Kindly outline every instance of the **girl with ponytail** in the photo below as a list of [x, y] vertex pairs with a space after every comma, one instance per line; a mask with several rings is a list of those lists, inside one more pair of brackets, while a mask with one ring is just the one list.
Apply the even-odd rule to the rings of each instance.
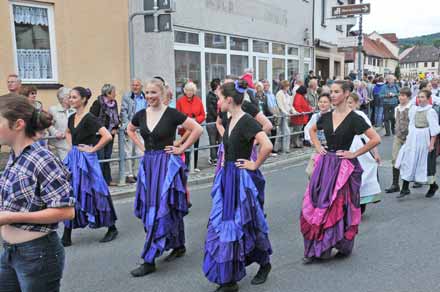
[[52, 117], [47, 113], [31, 105], [25, 97], [12, 94], [0, 97], [0, 144], [11, 146], [11, 152], [9, 161], [0, 179], [0, 233], [4, 247], [0, 269], [0, 291], [59, 291], [64, 265], [65, 254], [56, 231], [60, 221], [74, 219], [74, 199], [70, 195], [71, 189], [69, 181], [69, 173], [62, 163], [48, 150], [35, 141], [38, 133], [48, 128], [52, 123]]
[[64, 162], [72, 174], [71, 183], [73, 190], [73, 194], [76, 199], [75, 211], [76, 215], [74, 220], [65, 221], [65, 227], [62, 242], [65, 247], [72, 245], [71, 235], [72, 229], [89, 227], [94, 229], [103, 227], [107, 227], [108, 231], [100, 242], [108, 242], [114, 240], [118, 234], [115, 224], [117, 219], [110, 193], [99, 164], [97, 152], [112, 140], [111, 134], [98, 120], [93, 114], [86, 112], [85, 108], [87, 103], [91, 96], [91, 91], [82, 87], [74, 87], [70, 93], [69, 102], [71, 107], [76, 110], [76, 113], [71, 115], [68, 120], [68, 127], [66, 133], [66, 141], [71, 148]]

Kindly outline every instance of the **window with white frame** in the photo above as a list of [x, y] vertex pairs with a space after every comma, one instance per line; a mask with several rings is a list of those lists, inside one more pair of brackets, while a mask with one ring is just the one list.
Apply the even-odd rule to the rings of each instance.
[[277, 43], [272, 43], [272, 54], [279, 55], [285, 55], [285, 45]]
[[304, 58], [312, 58], [312, 52], [310, 47], [304, 47]]
[[292, 56], [296, 56], [299, 57], [299, 48], [295, 47], [288, 47], [288, 55]]
[[12, 27], [17, 68], [19, 75], [24, 82], [33, 83], [39, 83], [56, 82], [57, 75], [56, 68], [55, 39], [53, 17], [53, 6], [30, 4], [26, 3], [12, 2], [11, 5]]
[[249, 43], [248, 39], [239, 38], [235, 37], [230, 37], [230, 48], [231, 50], [242, 51], [248, 51], [249, 49]]
[[188, 44], [197, 45], [199, 44], [199, 34], [197, 33], [188, 32], [180, 31], [175, 31], [174, 34], [175, 38], [175, 42], [178, 43]]

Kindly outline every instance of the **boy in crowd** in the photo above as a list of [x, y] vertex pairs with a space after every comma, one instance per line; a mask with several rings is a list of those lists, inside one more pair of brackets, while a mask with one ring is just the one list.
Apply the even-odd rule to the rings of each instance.
[[400, 90], [399, 99], [399, 105], [395, 109], [395, 133], [392, 151], [392, 160], [393, 170], [392, 168], [393, 181], [391, 186], [384, 191], [387, 193], [400, 192], [399, 179], [400, 174], [399, 169], [395, 169], [395, 163], [401, 147], [405, 142], [408, 134], [409, 128], [409, 113], [411, 106], [411, 102], [410, 102], [412, 94], [411, 89], [407, 87], [405, 87]]

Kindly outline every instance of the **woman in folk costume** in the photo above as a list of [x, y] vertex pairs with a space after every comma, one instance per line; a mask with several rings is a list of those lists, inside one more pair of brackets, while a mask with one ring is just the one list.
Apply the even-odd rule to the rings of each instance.
[[[307, 124], [304, 129], [304, 140], [311, 142], [310, 137], [310, 131], [311, 127], [317, 123], [322, 114], [324, 114], [330, 111], [331, 107], [330, 94], [322, 93], [318, 99], [318, 106], [319, 112], [313, 114], [310, 120]], [[307, 173], [309, 180], [313, 172], [314, 166], [314, 161], [317, 155], [316, 153], [313, 153], [310, 159], [305, 172]], [[320, 141], [321, 145], [325, 146], [326, 144], [324, 132], [322, 130], [317, 133], [319, 141]]]
[[[258, 169], [271, 152], [273, 147], [268, 137], [254, 118], [242, 110], [242, 105], [245, 88], [244, 81], [237, 81], [233, 83], [227, 83], [222, 86], [220, 95], [222, 111], [228, 111], [231, 115], [223, 135], [224, 153], [224, 162], [215, 179], [211, 194], [212, 198], [212, 207], [208, 224], [205, 246], [205, 253], [203, 265], [203, 271], [208, 280], [219, 285], [218, 291], [238, 291], [238, 283], [246, 274], [246, 266], [254, 262], [259, 264], [260, 268], [256, 276], [252, 279], [252, 284], [257, 285], [265, 282], [271, 269], [270, 258], [272, 251], [268, 236], [268, 227], [260, 200], [260, 193], [264, 192], [264, 187], [259, 184], [264, 178]], [[253, 145], [256, 140], [260, 146], [256, 161], [250, 160]]]
[[[241, 105], [241, 109], [246, 113], [252, 116], [260, 125], [265, 133], [270, 133], [273, 127], [271, 122], [259, 109], [259, 108], [244, 97]], [[217, 118], [216, 125], [219, 132], [223, 138], [228, 121], [228, 117], [229, 113], [227, 111], [223, 112], [219, 107], [219, 114]], [[217, 174], [221, 168], [224, 162], [224, 146], [222, 142], [218, 149], [218, 159], [215, 172]], [[251, 160], [256, 162], [258, 153], [257, 146], [254, 144], [251, 155]], [[264, 189], [265, 183], [264, 179], [258, 182], [255, 179], [255, 183], [257, 183], [259, 188]], [[246, 95], [246, 91], [248, 87], [247, 81], [243, 80], [240, 81], [245, 91], [244, 96]], [[259, 199], [261, 204], [264, 205], [264, 192], [262, 192]], [[236, 82], [232, 79], [225, 79], [224, 84]], [[221, 100], [219, 100], [219, 106], [221, 106]], [[216, 94], [220, 94], [219, 92]]]
[[[381, 198], [380, 194], [381, 190], [378, 180], [378, 165], [380, 162], [380, 156], [377, 147], [374, 147], [371, 152], [368, 152], [358, 157], [358, 160], [363, 170], [362, 177], [362, 182], [360, 190], [361, 206], [361, 214], [365, 212], [367, 204], [380, 202]], [[363, 111], [359, 110], [360, 106], [360, 97], [355, 93], [351, 93], [348, 102], [349, 107], [353, 110], [365, 120], [367, 124], [371, 126], [372, 124], [368, 117]], [[363, 147], [367, 143], [368, 139], [365, 134], [355, 136], [355, 137], [349, 151], [354, 152]]]
[[101, 242], [108, 242], [114, 240], [118, 234], [115, 224], [117, 218], [108, 187], [101, 170], [98, 158], [97, 151], [101, 149], [112, 140], [111, 134], [98, 120], [93, 114], [86, 112], [85, 108], [87, 103], [91, 96], [90, 90], [82, 87], [74, 87], [70, 94], [69, 102], [72, 108], [76, 110], [76, 113], [71, 115], [68, 120], [68, 128], [66, 132], [66, 140], [72, 147], [64, 161], [72, 175], [71, 182], [76, 200], [75, 210], [76, 214], [74, 219], [70, 221], [65, 221], [65, 227], [62, 242], [64, 246], [69, 246], [72, 244], [71, 237], [72, 229], [88, 227], [95, 228], [108, 227], [108, 230]]
[[[313, 125], [310, 131], [311, 140], [318, 154], [312, 176], [304, 196], [300, 220], [302, 233], [304, 238], [304, 263], [309, 263], [317, 259], [330, 258], [333, 247], [337, 249], [339, 256], [347, 256], [351, 254], [361, 218], [360, 201], [360, 190], [362, 169], [357, 158], [372, 149], [380, 143], [380, 136], [368, 125], [363, 118], [350, 109], [347, 102], [351, 89], [350, 83], [345, 81], [335, 81], [331, 87], [331, 101], [335, 108], [332, 112], [325, 113], [321, 116], [316, 125]], [[354, 152], [349, 151], [351, 145], [355, 136], [364, 134], [370, 139], [363, 147]], [[326, 149], [322, 146], [317, 136], [318, 130], [324, 130], [327, 143]]]
[[[131, 272], [132, 276], [139, 277], [152, 273], [156, 270], [155, 259], [168, 250], [173, 249], [165, 261], [171, 261], [184, 255], [186, 251], [183, 217], [188, 214], [188, 202], [186, 196], [187, 169], [180, 155], [197, 140], [202, 133], [202, 128], [194, 121], [178, 111], [163, 104], [163, 100], [166, 94], [165, 87], [162, 81], [154, 79], [146, 83], [145, 95], [149, 105], [148, 109], [137, 112], [128, 127], [128, 134], [138, 148], [144, 152], [144, 156], [140, 163], [135, 201], [135, 216], [142, 220], [146, 234], [146, 240], [141, 256], [145, 262]], [[190, 137], [179, 147], [172, 146], [175, 139], [176, 128], [181, 125], [190, 132]], [[140, 141], [136, 134], [138, 128], [145, 143]]]
[[411, 181], [428, 184], [430, 185], [428, 192], [426, 193], [426, 197], [433, 197], [438, 189], [438, 186], [435, 181], [436, 165], [436, 153], [435, 148], [436, 136], [440, 133], [440, 129], [438, 115], [429, 103], [431, 96], [431, 91], [425, 90], [421, 90], [418, 94], [417, 98], [419, 106], [410, 108], [409, 117], [410, 121], [409, 128], [409, 132], [405, 143], [400, 150], [396, 163], [396, 168], [400, 169], [400, 175], [403, 181], [403, 185], [398, 199], [410, 194], [409, 183]]

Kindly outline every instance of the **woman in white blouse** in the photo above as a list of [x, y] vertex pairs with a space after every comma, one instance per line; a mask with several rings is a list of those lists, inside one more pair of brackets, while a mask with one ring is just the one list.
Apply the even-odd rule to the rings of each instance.
[[290, 85], [289, 81], [284, 80], [280, 82], [280, 89], [276, 95], [276, 100], [281, 113], [280, 124], [279, 128], [278, 135], [282, 135], [284, 137], [277, 138], [276, 144], [279, 149], [281, 144], [281, 151], [285, 153], [290, 153], [290, 131], [289, 127], [290, 115], [296, 113], [296, 112], [292, 105], [293, 103], [292, 96], [289, 95], [288, 92]]

